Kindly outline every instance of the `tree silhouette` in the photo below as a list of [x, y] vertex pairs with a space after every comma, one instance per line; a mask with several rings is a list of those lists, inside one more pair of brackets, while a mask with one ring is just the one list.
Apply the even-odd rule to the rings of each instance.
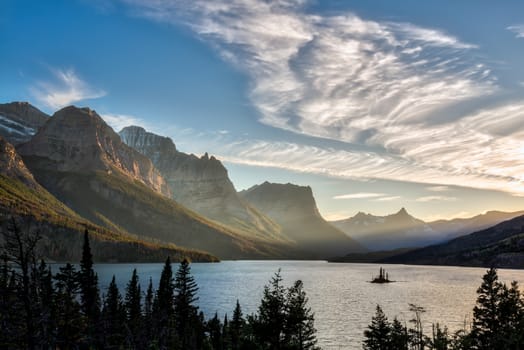
[[316, 345], [317, 341], [316, 336], [316, 330], [314, 326], [314, 316], [310, 309], [307, 305], [308, 299], [303, 288], [303, 283], [301, 280], [297, 280], [292, 287], [288, 288], [286, 303], [286, 311], [287, 313], [285, 323], [285, 342], [287, 348], [301, 350], [317, 349]]
[[364, 331], [364, 338], [363, 349], [368, 350], [388, 350], [392, 349], [390, 346], [391, 343], [390, 338], [391, 331], [391, 327], [381, 307], [378, 304], [376, 307], [376, 312], [372, 319], [371, 325], [369, 325], [367, 330]]

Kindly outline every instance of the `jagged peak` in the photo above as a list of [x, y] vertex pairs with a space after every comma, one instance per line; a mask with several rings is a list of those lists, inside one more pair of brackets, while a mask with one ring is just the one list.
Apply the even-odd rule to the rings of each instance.
[[402, 207], [395, 215], [406, 215], [410, 216], [410, 215], [405, 208], [406, 207]]

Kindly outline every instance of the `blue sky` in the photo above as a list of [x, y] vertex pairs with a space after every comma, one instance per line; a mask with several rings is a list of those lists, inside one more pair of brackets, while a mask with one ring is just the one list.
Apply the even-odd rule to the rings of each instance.
[[265, 180], [311, 185], [323, 215], [330, 219], [346, 217], [362, 211], [385, 215], [403, 207], [423, 219], [473, 215], [490, 209], [515, 210], [524, 209], [524, 62], [524, 3], [520, 1], [385, 1], [307, 1], [303, 0], [259, 1], [187, 1], [153, 0], [39, 1], [5, 0], [0, 3], [0, 94], [2, 102], [27, 100], [50, 114], [68, 104], [93, 107], [117, 130], [126, 125], [139, 124], [156, 133], [172, 137], [180, 150], [200, 154], [207, 151], [223, 160], [237, 189], [241, 190]]

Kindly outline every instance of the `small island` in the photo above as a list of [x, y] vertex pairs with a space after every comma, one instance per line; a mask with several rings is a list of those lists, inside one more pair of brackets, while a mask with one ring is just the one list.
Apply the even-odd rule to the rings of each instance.
[[380, 266], [379, 275], [372, 278], [371, 283], [390, 283], [394, 281], [389, 280], [389, 276], [387, 272], [381, 267]]

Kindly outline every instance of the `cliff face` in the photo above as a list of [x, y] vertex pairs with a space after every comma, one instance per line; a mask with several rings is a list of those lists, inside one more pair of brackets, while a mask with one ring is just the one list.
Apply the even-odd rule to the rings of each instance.
[[313, 257], [324, 258], [331, 257], [352, 252], [364, 252], [365, 248], [323, 219], [318, 210], [311, 188], [289, 184], [277, 184], [265, 182], [240, 193], [242, 197], [254, 206], [258, 208], [281, 226], [283, 235], [295, 242], [299, 248], [309, 252]]
[[226, 169], [219, 160], [212, 156], [205, 155], [201, 157], [179, 152], [171, 139], [148, 132], [141, 127], [131, 126], [120, 131], [120, 136], [125, 143], [152, 160], [155, 166], [161, 173], [168, 183], [173, 199], [196, 212], [221, 223], [225, 224], [262, 238], [277, 238], [279, 234], [279, 227], [269, 219], [239, 197], [229, 177]]
[[158, 171], [153, 165], [150, 159], [124, 144], [116, 133], [93, 111], [87, 108], [67, 107], [55, 113], [29, 142], [19, 147], [23, 160], [38, 182], [53, 195], [85, 219], [111, 230], [135, 235], [141, 239], [146, 238], [153, 239], [183, 247], [207, 251], [223, 258], [246, 258], [282, 256], [282, 248], [265, 242], [240, 236], [229, 228], [214, 223], [182, 206], [170, 198], [169, 188]]
[[55, 113], [29, 142], [21, 146], [19, 151], [22, 156], [38, 159], [41, 167], [46, 167], [58, 172], [70, 172], [101, 171], [109, 173], [114, 171], [119, 172], [143, 183], [157, 192], [169, 196], [169, 189], [165, 181], [149, 159], [126, 145], [121, 141], [119, 136], [108, 126], [96, 112], [87, 108], [77, 108], [71, 105]]
[[41, 126], [42, 127], [49, 118], [49, 116], [28, 103], [26, 102], [11, 102], [13, 103], [0, 104], [0, 136], [2, 136], [8, 141], [15, 146], [21, 143], [28, 142]]
[[36, 182], [33, 176], [24, 163], [22, 159], [18, 154], [15, 149], [13, 145], [12, 145], [0, 136], [0, 174], [17, 180], [23, 183], [27, 186], [34, 189], [39, 186]]

